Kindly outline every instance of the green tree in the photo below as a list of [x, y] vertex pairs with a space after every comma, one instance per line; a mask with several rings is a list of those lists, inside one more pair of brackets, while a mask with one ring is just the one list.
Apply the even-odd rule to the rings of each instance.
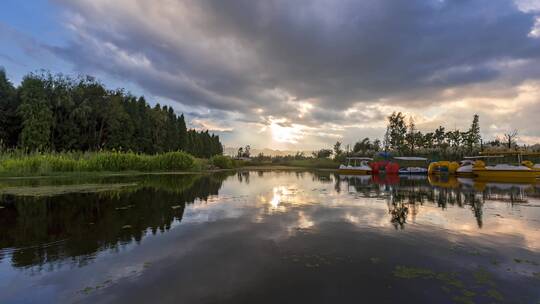
[[21, 122], [20, 117], [17, 111], [18, 106], [16, 90], [7, 77], [4, 69], [0, 68], [0, 142], [0, 147], [7, 147], [11, 148], [17, 146], [17, 144], [21, 128]]
[[24, 78], [19, 89], [21, 103], [19, 107], [19, 112], [22, 119], [22, 128], [20, 142], [21, 146], [27, 150], [32, 151], [37, 151], [48, 150], [50, 147], [51, 132], [54, 120], [53, 113], [49, 107], [49, 102], [47, 99], [47, 94], [44, 81], [41, 77], [34, 75], [29, 75]]
[[446, 149], [447, 146], [446, 141], [447, 138], [445, 128], [441, 126], [440, 126], [435, 130], [434, 135], [434, 140], [437, 146], [441, 151]]
[[407, 133], [405, 137], [405, 143], [408, 147], [409, 153], [414, 154], [415, 152], [415, 147], [420, 146], [422, 139], [423, 141], [423, 137], [422, 133], [417, 130], [414, 120], [411, 116], [407, 128]]
[[469, 152], [472, 152], [475, 147], [476, 146], [480, 143], [481, 139], [480, 129], [479, 122], [479, 115], [475, 114], [470, 128], [466, 134], [464, 138], [469, 150]]
[[341, 146], [342, 145], [341, 142], [337, 141], [334, 145], [333, 147], [334, 155], [335, 157], [339, 157], [343, 152]]
[[388, 117], [388, 130], [389, 144], [390, 148], [394, 150], [399, 152], [403, 152], [405, 145], [405, 139], [407, 132], [407, 126], [405, 122], [405, 116], [400, 112], [397, 113], [395, 112]]

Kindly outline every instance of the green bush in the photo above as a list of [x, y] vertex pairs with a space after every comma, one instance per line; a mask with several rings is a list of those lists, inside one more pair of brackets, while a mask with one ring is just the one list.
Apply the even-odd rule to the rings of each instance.
[[233, 160], [229, 157], [221, 155], [215, 155], [217, 156], [213, 156], [210, 160], [210, 163], [214, 166], [223, 169], [232, 169], [234, 166]]
[[168, 153], [156, 155], [153, 160], [154, 165], [152, 169], [163, 170], [184, 170], [191, 169], [193, 166], [195, 161], [193, 156], [184, 152], [168, 152]]

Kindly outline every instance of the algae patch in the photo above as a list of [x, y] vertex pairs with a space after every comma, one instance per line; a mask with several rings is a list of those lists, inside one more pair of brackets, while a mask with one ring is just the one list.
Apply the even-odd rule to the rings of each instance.
[[435, 273], [432, 271], [428, 269], [402, 266], [397, 266], [394, 271], [394, 276], [405, 279], [423, 278], [427, 279], [435, 277]]
[[50, 186], [46, 186], [30, 187], [26, 186], [22, 187], [9, 187], [0, 189], [0, 195], [28, 196], [37, 197], [44, 197], [60, 195], [72, 193], [95, 193], [100, 192], [115, 191], [129, 187], [133, 187], [137, 185], [136, 183], [115, 183], [113, 184], [82, 184], [72, 185]]

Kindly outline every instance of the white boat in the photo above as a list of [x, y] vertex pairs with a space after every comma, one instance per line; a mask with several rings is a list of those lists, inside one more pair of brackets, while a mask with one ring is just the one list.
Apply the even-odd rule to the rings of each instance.
[[405, 167], [399, 169], [399, 174], [427, 174], [428, 171], [427, 168], [417, 167]]
[[[414, 166], [410, 166], [408, 167], [401, 167], [399, 170], [399, 174], [426, 174], [428, 173], [428, 169], [426, 168]], [[407, 161], [412, 162], [427, 162], [428, 159], [423, 157], [394, 157], [394, 159], [407, 162]]]
[[372, 170], [368, 162], [374, 159], [370, 158], [364, 157], [348, 157], [347, 160], [347, 164], [345, 165], [343, 164], [339, 166], [338, 172], [344, 174], [371, 174]]

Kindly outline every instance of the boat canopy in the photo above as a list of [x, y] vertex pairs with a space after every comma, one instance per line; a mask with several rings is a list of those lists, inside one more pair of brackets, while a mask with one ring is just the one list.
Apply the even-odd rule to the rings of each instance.
[[503, 155], [484, 155], [480, 156], [465, 156], [464, 159], [479, 159], [496, 158], [501, 158], [505, 156]]
[[400, 160], [417, 161], [427, 161], [427, 158], [421, 157], [394, 157], [394, 159]]
[[517, 150], [519, 151], [485, 151], [479, 153], [482, 155], [486, 155], [484, 156], [493, 155], [513, 155], [532, 156], [540, 156], [540, 152], [523, 151]]

